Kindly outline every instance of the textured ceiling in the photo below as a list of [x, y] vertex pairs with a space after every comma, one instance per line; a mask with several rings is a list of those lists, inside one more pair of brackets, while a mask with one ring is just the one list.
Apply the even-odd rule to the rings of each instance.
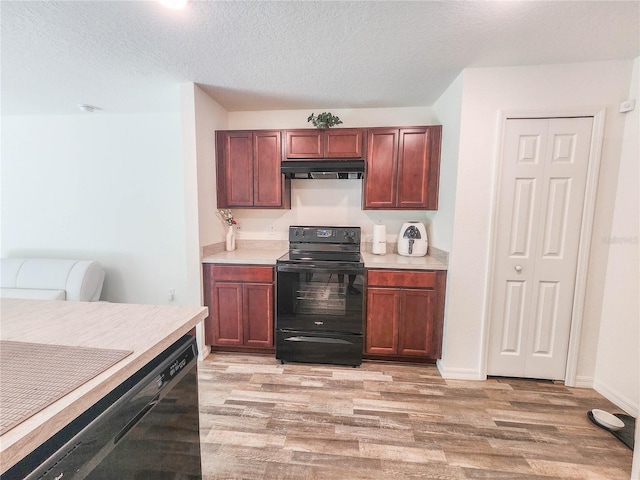
[[564, 63], [634, 58], [640, 54], [639, 1], [412, 1], [299, 1], [291, 2], [191, 1], [183, 11], [171, 11], [155, 1], [1, 1], [0, 5], [1, 47], [1, 106], [3, 114], [78, 113], [77, 103], [98, 105], [106, 112], [158, 112], [179, 110], [179, 83], [196, 82], [229, 111], [258, 110], [431, 106], [463, 68]]

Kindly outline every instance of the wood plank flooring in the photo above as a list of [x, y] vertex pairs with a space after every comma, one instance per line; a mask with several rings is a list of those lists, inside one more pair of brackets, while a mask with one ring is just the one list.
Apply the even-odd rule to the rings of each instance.
[[366, 362], [359, 368], [304, 364], [280, 364], [271, 356], [213, 353], [198, 365], [203, 476], [204, 480], [225, 479], [313, 479], [334, 480], [385, 479], [586, 479], [629, 480], [633, 453], [612, 435], [589, 421], [585, 413], [593, 407], [616, 413], [621, 411], [593, 390], [570, 388], [550, 382], [518, 379], [490, 379], [484, 382], [443, 380], [434, 365], [406, 365], [394, 363]]

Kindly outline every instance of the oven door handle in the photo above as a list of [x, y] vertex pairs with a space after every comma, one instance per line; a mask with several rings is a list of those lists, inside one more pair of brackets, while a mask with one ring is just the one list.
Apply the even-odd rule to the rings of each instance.
[[347, 274], [360, 275], [364, 274], [364, 268], [360, 267], [354, 267], [343, 265], [336, 265], [335, 267], [317, 266], [314, 264], [305, 264], [304, 266], [292, 265], [277, 265], [276, 269], [277, 272], [300, 273], [332, 274]]
[[308, 336], [301, 335], [289, 337], [284, 339], [285, 342], [299, 342], [314, 343], [337, 344], [342, 344], [351, 345], [351, 342], [341, 339], [328, 337]]

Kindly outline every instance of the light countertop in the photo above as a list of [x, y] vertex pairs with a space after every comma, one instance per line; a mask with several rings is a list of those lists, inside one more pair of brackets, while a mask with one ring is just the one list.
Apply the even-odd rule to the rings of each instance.
[[129, 350], [133, 353], [89, 381], [0, 436], [0, 472], [4, 472], [45, 441], [177, 340], [207, 316], [207, 307], [187, 307], [123, 304], [100, 302], [89, 302], [1, 299], [0, 304], [2, 315], [0, 339], [12, 341], [111, 349]]
[[443, 270], [448, 270], [448, 265], [431, 256], [413, 257], [403, 256], [396, 253], [388, 253], [384, 255], [377, 255], [367, 252], [361, 252], [365, 264], [365, 268], [406, 269]]
[[[278, 258], [287, 252], [287, 248], [282, 249], [266, 248], [261, 248], [258, 246], [252, 246], [249, 248], [240, 247], [231, 252], [223, 251], [212, 253], [202, 259], [202, 263], [241, 264], [275, 265]], [[408, 269], [448, 270], [447, 264], [440, 261], [433, 256], [415, 257], [410, 257], [402, 256], [396, 253], [388, 253], [385, 255], [375, 255], [369, 252], [362, 252], [362, 256], [365, 264], [365, 268]]]
[[270, 248], [263, 249], [264, 248], [239, 248], [233, 251], [223, 251], [212, 254], [203, 258], [201, 263], [246, 264], [271, 265], [275, 265], [277, 259], [286, 253], [288, 249], [281, 250]]

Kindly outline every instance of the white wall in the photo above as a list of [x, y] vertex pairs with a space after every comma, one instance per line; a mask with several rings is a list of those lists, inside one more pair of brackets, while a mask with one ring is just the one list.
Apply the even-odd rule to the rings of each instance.
[[[223, 233], [222, 228], [210, 220], [215, 214], [216, 185], [215, 180], [215, 130], [227, 127], [227, 112], [197, 86], [192, 83], [183, 83], [180, 89], [185, 205], [185, 225], [187, 296], [186, 301], [193, 305], [203, 305], [203, 291], [201, 257], [202, 246], [211, 244], [221, 240]], [[211, 349], [205, 344], [204, 324], [200, 323], [196, 328], [199, 354], [200, 359], [204, 359]]]
[[[199, 241], [200, 231], [198, 209], [198, 169], [197, 161], [195, 84], [191, 83], [183, 83], [180, 87], [181, 117], [182, 151], [183, 180], [185, 196], [185, 243], [186, 251], [185, 258], [186, 262], [187, 300], [189, 304], [202, 305], [202, 294], [200, 266], [200, 245]], [[199, 339], [199, 351], [204, 337], [204, 331], [202, 327], [196, 333]]]
[[224, 228], [218, 220], [216, 212], [215, 130], [227, 128], [227, 112], [198, 86], [193, 83], [183, 83], [181, 87], [181, 99], [183, 150], [183, 161], [185, 184], [185, 213], [187, 253], [187, 274], [190, 287], [190, 301], [194, 304], [202, 304], [201, 263], [201, 247], [223, 241], [225, 233]]
[[493, 213], [493, 195], [497, 155], [497, 143], [501, 111], [563, 111], [579, 108], [607, 108], [606, 125], [591, 254], [589, 264], [589, 277], [578, 368], [580, 379], [593, 379], [602, 301], [602, 280], [605, 276], [608, 248], [600, 239], [611, 235], [610, 213], [613, 208], [620, 160], [620, 151], [625, 117], [618, 113], [618, 103], [628, 96], [632, 61], [464, 70], [462, 114], [453, 240], [448, 281], [448, 303], [447, 326], [441, 370], [446, 377], [483, 378], [485, 309], [488, 290], [487, 282], [491, 217]]
[[456, 188], [460, 139], [464, 71], [451, 84], [434, 105], [433, 109], [443, 127], [442, 146], [440, 172], [440, 181], [438, 210], [433, 219], [433, 238], [434, 244], [439, 245], [442, 250], [450, 251], [453, 244], [454, 218], [455, 210]]
[[195, 110], [198, 186], [198, 209], [200, 229], [199, 245], [204, 246], [223, 241], [225, 236], [225, 229], [217, 214], [216, 184], [215, 151], [215, 130], [228, 129], [228, 112], [196, 85], [194, 89], [195, 99]]
[[[434, 243], [438, 245], [442, 245], [441, 249], [451, 253], [453, 245], [454, 224], [460, 140], [464, 72], [462, 72], [452, 83], [434, 105], [434, 110], [437, 114], [443, 126], [442, 149], [440, 171], [439, 206], [432, 223]], [[443, 338], [447, 337], [450, 322], [448, 321], [449, 315], [450, 290], [448, 287], [445, 299], [445, 306]]]
[[[639, 167], [640, 149], [638, 138], [640, 130], [638, 104], [634, 111], [621, 115], [625, 118], [622, 152], [613, 209], [609, 212], [612, 217], [612, 226], [610, 235], [595, 240], [608, 248], [608, 262], [603, 284], [603, 298], [594, 383], [594, 388], [607, 397], [617, 399], [616, 404], [625, 405], [628, 412], [637, 417], [640, 394], [639, 384], [640, 372], [640, 306], [637, 295], [640, 291], [639, 268], [640, 264], [639, 247], [639, 234], [640, 202], [639, 187], [640, 171]], [[630, 90], [626, 98], [638, 99], [638, 59], [635, 60]]]
[[336, 109], [328, 108], [318, 109], [314, 111], [306, 110], [259, 111], [239, 112], [229, 112], [229, 129], [275, 129], [314, 128], [307, 120], [311, 113], [319, 114], [324, 111], [328, 111], [339, 117], [343, 122], [337, 128], [388, 126], [404, 126], [437, 124], [437, 118], [430, 107], [410, 107], [406, 108], [373, 108], [351, 109]]
[[[353, 225], [362, 227], [363, 241], [371, 241], [373, 224], [382, 223], [387, 226], [387, 240], [395, 243], [402, 223], [409, 220], [421, 221], [427, 225], [429, 239], [435, 238], [430, 226], [437, 212], [417, 211], [408, 211], [404, 212], [361, 210], [362, 180], [292, 180], [292, 210], [264, 210], [232, 209], [241, 227], [238, 239], [286, 240], [288, 225], [302, 224]], [[441, 124], [432, 109], [428, 107], [376, 109], [318, 109], [314, 113], [329, 111], [338, 116], [344, 122], [340, 127], [362, 127], [428, 125]], [[268, 129], [313, 128], [306, 118], [313, 112], [309, 110], [280, 111], [229, 112], [229, 129]], [[268, 235], [269, 224], [275, 225], [276, 235]], [[440, 246], [434, 241], [433, 246], [446, 250], [446, 246]]]
[[101, 299], [114, 302], [166, 304], [168, 288], [176, 289], [175, 304], [181, 304], [186, 297], [184, 199], [179, 114], [117, 115], [95, 113], [63, 116], [6, 116], [2, 118], [1, 175], [2, 193], [1, 255], [96, 259], [106, 268], [106, 278]]

